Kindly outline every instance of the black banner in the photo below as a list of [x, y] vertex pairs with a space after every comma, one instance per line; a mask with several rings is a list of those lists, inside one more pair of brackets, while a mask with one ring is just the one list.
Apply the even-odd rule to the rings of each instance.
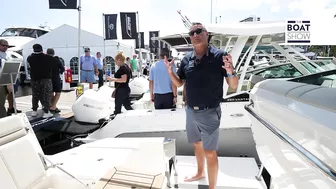
[[49, 9], [75, 9], [79, 8], [77, 6], [77, 0], [49, 0]]
[[137, 37], [137, 26], [136, 13], [134, 12], [120, 12], [121, 29], [122, 33], [122, 39], [136, 39]]
[[[139, 31], [140, 35], [141, 36], [137, 35], [136, 43], [136, 47], [137, 49], [140, 48], [145, 48], [144, 41], [144, 32], [140, 32]], [[140, 41], [141, 43], [139, 48], [139, 42], [138, 36], [140, 37]]]
[[155, 48], [159, 48], [159, 44], [158, 40], [152, 40], [152, 37], [159, 37], [159, 31], [149, 31], [149, 47], [150, 49]]
[[106, 14], [105, 16], [104, 14], [105, 28], [105, 40], [109, 40], [118, 39], [117, 36], [117, 27], [116, 29], [117, 23], [117, 14]]

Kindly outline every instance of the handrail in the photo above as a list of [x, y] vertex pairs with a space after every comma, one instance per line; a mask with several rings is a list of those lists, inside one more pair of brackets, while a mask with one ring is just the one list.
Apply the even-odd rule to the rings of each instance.
[[307, 150], [302, 146], [296, 142], [283, 132], [263, 118], [255, 112], [254, 112], [250, 106], [253, 106], [253, 101], [249, 104], [244, 107], [248, 113], [249, 113], [261, 123], [268, 129], [281, 139], [281, 140], [285, 142], [295, 149], [298, 152], [308, 159], [312, 165], [319, 169], [330, 178], [335, 181], [336, 181], [336, 171], [327, 165], [321, 160]]

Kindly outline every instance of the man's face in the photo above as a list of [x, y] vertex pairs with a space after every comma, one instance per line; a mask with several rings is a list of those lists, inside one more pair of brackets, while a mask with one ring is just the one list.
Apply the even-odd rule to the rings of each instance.
[[97, 53], [97, 58], [101, 58], [101, 54], [99, 53]]
[[203, 45], [208, 43], [208, 33], [203, 27], [201, 24], [197, 24], [199, 25], [195, 25], [190, 28], [189, 33], [190, 38], [193, 45], [196, 46]]
[[90, 56], [90, 51], [85, 51], [85, 56]]
[[8, 42], [0, 42], [0, 51], [2, 52], [6, 52], [8, 48]]
[[133, 59], [136, 59], [137, 57], [137, 55], [133, 55]]

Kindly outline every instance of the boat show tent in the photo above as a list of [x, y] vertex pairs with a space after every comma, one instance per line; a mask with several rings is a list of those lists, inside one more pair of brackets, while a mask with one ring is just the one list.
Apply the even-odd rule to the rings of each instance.
[[[71, 68], [72, 72], [74, 75], [78, 74], [78, 28], [65, 24], [57, 28], [42, 36], [23, 45], [23, 54], [25, 66], [27, 66], [26, 61], [27, 57], [33, 52], [32, 46], [37, 43], [42, 45], [45, 52], [47, 48], [54, 48], [55, 52], [55, 55], [59, 56], [64, 65]], [[91, 51], [91, 54], [95, 56], [96, 52], [101, 52], [102, 56], [106, 62], [111, 64], [112, 70], [115, 69], [114, 58], [118, 51], [123, 51], [124, 55], [131, 57], [134, 52], [134, 48], [130, 46], [122, 44], [114, 40], [105, 40], [105, 50], [104, 47], [104, 37], [99, 35], [83, 30], [81, 32], [81, 50], [84, 55], [84, 48], [89, 47]], [[26, 72], [27, 76], [30, 74]]]

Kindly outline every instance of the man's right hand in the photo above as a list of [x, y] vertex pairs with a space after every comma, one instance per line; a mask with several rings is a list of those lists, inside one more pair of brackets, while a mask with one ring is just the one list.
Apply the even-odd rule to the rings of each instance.
[[151, 94], [150, 97], [151, 97], [151, 101], [154, 102], [155, 97], [154, 94]]
[[173, 73], [173, 71], [172, 68], [173, 70], [174, 58], [170, 63], [168, 60], [166, 56], [164, 58], [164, 62], [166, 66], [168, 73], [171, 74]]

